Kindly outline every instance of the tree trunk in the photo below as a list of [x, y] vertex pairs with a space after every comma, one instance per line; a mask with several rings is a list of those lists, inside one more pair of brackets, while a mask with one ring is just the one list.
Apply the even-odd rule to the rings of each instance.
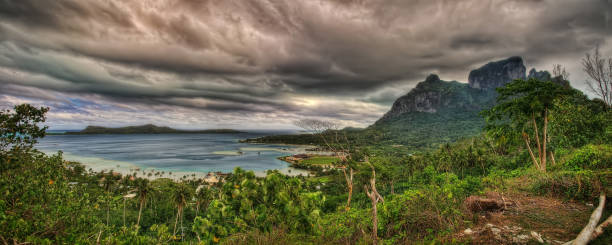
[[543, 138], [542, 151], [543, 154], [542, 155], [541, 165], [542, 171], [546, 172], [547, 156], [547, 140], [548, 142], [547, 135], [548, 115], [548, 110], [549, 109], [545, 108], [544, 115]]
[[181, 232], [181, 240], [182, 242], [184, 238], [184, 234], [183, 219], [183, 208], [181, 208], [181, 213], [180, 211], [181, 217], [180, 216]]
[[373, 219], [373, 244], [376, 245], [377, 243], [378, 238], [377, 233], [378, 226], [377, 209], [377, 201], [373, 201], [372, 213]]
[[555, 166], [556, 164], [555, 157], [554, 159], [554, 154], [551, 150], [550, 154], [552, 165]]
[[176, 216], [175, 223], [173, 231], [173, 236], [177, 235], [176, 234], [176, 228], [178, 223], [178, 219], [180, 214], [180, 205], [177, 210], [177, 214]]
[[377, 207], [377, 203], [380, 202], [384, 202], [384, 200], [377, 191], [376, 186], [376, 175], [375, 170], [373, 166], [371, 166], [372, 170], [372, 177], [370, 180], [370, 188], [366, 184], [364, 187], [367, 196], [371, 199], [372, 203], [372, 217], [373, 227], [372, 234], [373, 244], [376, 245], [378, 241], [377, 231], [378, 227]]
[[124, 202], [123, 217], [123, 225], [125, 228], [126, 224], [126, 199], [124, 196]]
[[[600, 195], [600, 201], [598, 207], [594, 211], [591, 216], [587, 224], [578, 235], [575, 240], [569, 241], [563, 245], [585, 245], [589, 243], [597, 230], [599, 233], [599, 227], [596, 228], [597, 224], [601, 218], [605, 204], [606, 196], [603, 192]], [[604, 223], [608, 222], [609, 218]], [[603, 230], [603, 227], [600, 229]]]
[[98, 234], [96, 241], [96, 244], [100, 244], [100, 238], [102, 233], [102, 229], [101, 229]]
[[350, 208], [351, 201], [352, 197], [353, 189], [352, 183], [349, 187], [348, 196], [347, 205], [347, 209]]
[[151, 217], [153, 217], [156, 223], [157, 221], [157, 216], [156, 211], [154, 198], [152, 198], [151, 201], [151, 206], [150, 204], [151, 210]]
[[473, 212], [478, 212], [485, 211], [489, 212], [505, 210], [508, 206], [512, 206], [516, 205], [512, 202], [507, 202], [503, 199], [485, 198], [473, 195], [466, 198], [464, 202], [466, 208]]
[[196, 203], [196, 208], [195, 217], [199, 216], [198, 215], [200, 204], [200, 203], [198, 200]]
[[141, 199], [140, 204], [139, 212], [137, 220], [137, 225], [138, 227], [140, 222], [142, 210], [144, 201], [144, 199]]
[[604, 230], [608, 225], [612, 224], [612, 215], [611, 215], [594, 230], [592, 236], [591, 235], [591, 240], [593, 240], [595, 239], [602, 234], [603, 234]]
[[539, 171], [540, 167], [540, 166], [532, 150], [530, 144], [529, 137], [524, 131], [523, 133], [523, 137], [527, 148], [532, 160], [534, 164]]
[[[538, 127], [536, 122], [534, 113], [532, 111], [532, 121], [534, 129], [535, 138], [536, 140], [536, 144], [538, 148], [538, 154], [539, 162], [541, 163], [542, 161], [542, 150], [539, 135]], [[539, 164], [540, 168], [541, 166], [541, 164]]]
[[350, 168], [349, 175], [347, 175], [346, 170], [346, 168], [343, 169], [344, 176], [347, 183], [348, 193], [348, 197], [346, 209], [350, 209], [350, 205], [352, 197], [353, 191], [353, 179], [354, 171], [353, 169], [349, 167]]

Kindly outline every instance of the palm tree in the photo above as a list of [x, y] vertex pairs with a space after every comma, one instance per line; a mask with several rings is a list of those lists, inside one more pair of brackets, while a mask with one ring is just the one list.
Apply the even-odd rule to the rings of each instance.
[[139, 211], [137, 222], [137, 226], [139, 226], [140, 221], [141, 217], [142, 209], [146, 201], [148, 195], [154, 191], [153, 187], [150, 184], [148, 179], [144, 179], [141, 178], [137, 179], [135, 184], [136, 188], [136, 193], [138, 197], [140, 202], [140, 206]]
[[184, 207], [186, 206], [187, 202], [191, 198], [192, 194], [190, 189], [184, 184], [181, 183], [177, 185], [178, 186], [174, 189], [174, 193], [172, 195], [172, 200], [177, 207], [177, 214], [174, 227], [173, 235], [176, 235], [176, 229], [179, 218], [180, 216], [181, 226], [181, 231], [183, 230], [182, 227], [182, 222], [183, 218], [182, 216]]
[[195, 195], [196, 203], [196, 217], [197, 217], [199, 210], [201, 206], [207, 206], [203, 204], [209, 203], [208, 202], [210, 198], [210, 194], [211, 194], [208, 186], [200, 186], [196, 191]]
[[111, 193], [113, 190], [116, 181], [113, 175], [113, 171], [111, 170], [108, 175], [105, 176], [104, 173], [101, 180], [103, 189], [105, 190], [107, 202], [107, 226], [109, 225], [110, 221], [110, 219]]

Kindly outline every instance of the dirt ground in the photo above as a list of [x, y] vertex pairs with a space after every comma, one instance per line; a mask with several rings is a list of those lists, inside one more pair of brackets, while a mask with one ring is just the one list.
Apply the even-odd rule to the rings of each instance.
[[[542, 242], [549, 244], [561, 244], [575, 238], [587, 222], [597, 203], [587, 203], [550, 197], [535, 196], [525, 192], [516, 191], [504, 195], [494, 192], [490, 192], [485, 195], [489, 198], [501, 199], [514, 204], [508, 206], [502, 211], [474, 213], [475, 221], [472, 226], [456, 235], [457, 240], [473, 244], [536, 244]], [[608, 217], [612, 211], [612, 206], [608, 200], [602, 221]], [[603, 236], [610, 237], [609, 233]]]

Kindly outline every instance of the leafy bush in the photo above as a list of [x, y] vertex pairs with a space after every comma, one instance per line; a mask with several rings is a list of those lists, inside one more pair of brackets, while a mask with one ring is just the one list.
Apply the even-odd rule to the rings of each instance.
[[16, 167], [0, 172], [0, 191], [2, 197], [0, 201], [0, 236], [15, 241], [25, 241], [39, 244], [62, 243], [75, 243], [97, 232], [92, 229], [98, 222], [95, 217], [95, 211], [91, 208], [93, 201], [88, 191], [81, 185], [72, 186], [66, 177], [69, 170], [64, 167], [61, 154], [48, 157], [40, 153], [31, 153], [12, 160], [4, 157], [0, 158], [0, 164], [7, 166], [6, 160], [17, 162]]
[[330, 213], [322, 218], [319, 227], [318, 233], [322, 239], [328, 243], [347, 244], [353, 244], [357, 241], [368, 235], [366, 235], [365, 231], [369, 230], [371, 226], [371, 212], [369, 209], [357, 208], [352, 208], [345, 211]]
[[567, 158], [563, 165], [565, 169], [570, 170], [591, 169], [595, 169], [612, 168], [612, 145], [587, 145], [577, 150]]
[[461, 209], [463, 200], [468, 196], [482, 190], [482, 185], [479, 178], [471, 176], [460, 180], [455, 174], [449, 173], [437, 173], [430, 165], [423, 172], [419, 174], [418, 181], [425, 184], [419, 188], [409, 190], [400, 195], [391, 196], [385, 203], [381, 204], [380, 215], [381, 219], [380, 232], [387, 237], [395, 237], [404, 242], [412, 241], [425, 238], [429, 235], [434, 236], [454, 231], [462, 225], [461, 221], [463, 217], [463, 213]]
[[551, 143], [559, 147], [579, 147], [592, 142], [606, 142], [606, 137], [610, 137], [606, 133], [606, 128], [612, 121], [612, 112], [606, 112], [606, 106], [595, 101], [590, 101], [583, 93], [577, 92], [575, 95], [564, 99], [560, 99], [554, 102], [557, 106], [555, 110], [551, 112], [550, 125], [550, 133], [554, 136]]
[[267, 176], [263, 179], [257, 178], [252, 171], [246, 172], [238, 168], [223, 184], [219, 197], [211, 202], [203, 217], [196, 217], [192, 230], [199, 236], [201, 240], [212, 242], [218, 242], [220, 238], [236, 233], [257, 229], [266, 232], [280, 226], [286, 227], [288, 231], [299, 231], [305, 233], [312, 232], [320, 217], [320, 208], [325, 201], [320, 192], [308, 192], [304, 190], [303, 182], [296, 178], [287, 177], [275, 171], [269, 171]]

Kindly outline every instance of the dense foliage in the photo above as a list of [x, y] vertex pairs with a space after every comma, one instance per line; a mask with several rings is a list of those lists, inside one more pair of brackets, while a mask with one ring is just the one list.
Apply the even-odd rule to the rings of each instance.
[[10, 110], [0, 111], [0, 137], [2, 137], [0, 141], [0, 150], [3, 154], [9, 151], [14, 152], [28, 151], [37, 142], [37, 138], [44, 137], [47, 127], [41, 127], [37, 124], [46, 120], [45, 113], [50, 109], [46, 108], [36, 108], [28, 104], [16, 105], [12, 114]]
[[321, 192], [311, 192], [304, 188], [306, 183], [296, 178], [291, 178], [274, 171], [268, 173], [264, 179], [256, 178], [253, 172], [246, 172], [238, 168], [221, 186], [217, 197], [209, 204], [204, 215], [196, 218], [193, 229], [200, 239], [210, 242], [218, 241], [218, 239], [229, 235], [254, 229], [267, 232], [277, 227], [282, 227], [292, 232], [312, 233], [320, 217], [320, 208], [324, 199]]

